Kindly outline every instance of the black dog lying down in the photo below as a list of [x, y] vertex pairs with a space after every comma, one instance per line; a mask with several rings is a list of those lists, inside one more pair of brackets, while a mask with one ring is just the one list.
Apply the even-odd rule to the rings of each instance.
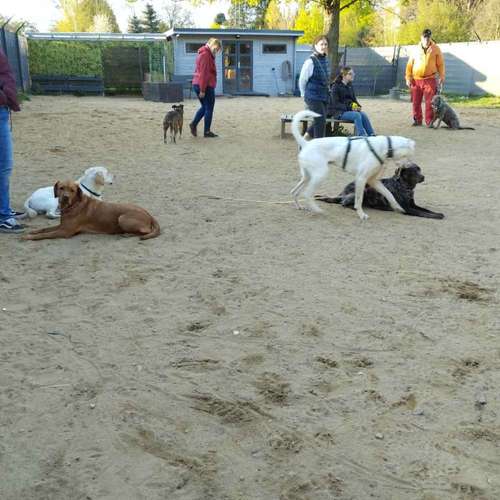
[[[409, 162], [396, 169], [395, 173], [393, 177], [380, 179], [386, 188], [391, 192], [401, 207], [405, 210], [405, 214], [415, 216], [437, 219], [444, 219], [444, 214], [433, 212], [427, 209], [417, 206], [414, 201], [414, 190], [417, 184], [423, 182], [425, 178], [421, 171], [420, 167], [413, 163]], [[352, 182], [347, 185], [339, 196], [335, 197], [330, 197], [316, 194], [315, 199], [328, 203], [332, 203], [341, 204], [345, 207], [353, 207], [355, 199], [355, 184]], [[364, 192], [363, 206], [376, 209], [390, 211], [392, 210], [387, 200], [373, 188], [367, 185]]]

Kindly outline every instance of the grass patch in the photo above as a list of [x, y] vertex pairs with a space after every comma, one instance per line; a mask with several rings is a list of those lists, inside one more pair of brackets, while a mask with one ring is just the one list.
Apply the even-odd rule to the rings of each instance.
[[31, 99], [30, 95], [28, 93], [22, 92], [17, 92], [17, 99], [19, 103], [21, 103], [25, 101], [30, 101]]
[[447, 101], [452, 104], [465, 107], [490, 108], [500, 108], [500, 96], [494, 96], [490, 95], [482, 96], [471, 96], [447, 95], [445, 94]]

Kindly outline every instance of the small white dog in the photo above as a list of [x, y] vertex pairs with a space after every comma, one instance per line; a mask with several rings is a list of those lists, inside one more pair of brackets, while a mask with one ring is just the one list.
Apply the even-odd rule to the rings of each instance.
[[[24, 207], [28, 217], [33, 218], [40, 214], [45, 213], [48, 218], [53, 219], [61, 217], [58, 207], [58, 199], [54, 197], [54, 188], [50, 186], [37, 189], [26, 201]], [[76, 181], [85, 195], [101, 200], [102, 193], [105, 185], [113, 183], [113, 175], [109, 173], [106, 167], [98, 166], [88, 168], [80, 178]]]
[[299, 195], [303, 193], [309, 210], [316, 213], [321, 213], [322, 209], [316, 204], [313, 197], [318, 186], [327, 176], [330, 169], [329, 162], [334, 163], [349, 173], [355, 176], [355, 208], [361, 220], [367, 219], [368, 215], [363, 211], [362, 206], [365, 185], [369, 184], [387, 199], [393, 210], [405, 213], [392, 194], [381, 182], [380, 178], [384, 170], [384, 163], [387, 158], [401, 159], [410, 157], [414, 153], [415, 142], [408, 138], [397, 136], [350, 137], [334, 137], [320, 138], [307, 141], [300, 134], [299, 125], [302, 120], [313, 118], [320, 115], [309, 110], [304, 110], [294, 115], [292, 122], [292, 132], [301, 149], [298, 155], [299, 164], [302, 177], [299, 183], [291, 191], [297, 208], [302, 208], [299, 203]]

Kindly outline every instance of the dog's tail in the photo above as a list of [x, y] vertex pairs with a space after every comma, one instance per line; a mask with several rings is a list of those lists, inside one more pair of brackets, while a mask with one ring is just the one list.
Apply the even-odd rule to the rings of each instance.
[[459, 130], [475, 130], [475, 128], [471, 127], [461, 127], [460, 125]]
[[153, 217], [151, 217], [152, 221], [151, 228], [152, 226], [151, 232], [141, 236], [140, 238], [141, 240], [145, 240], [150, 239], [156, 237], [160, 234], [160, 226], [157, 220]]
[[320, 115], [312, 111], [308, 110], [304, 110], [297, 113], [293, 116], [291, 128], [294, 137], [300, 147], [303, 147], [308, 143], [300, 133], [299, 127], [299, 123], [305, 119], [319, 117]]
[[24, 208], [28, 217], [31, 218], [33, 218], [37, 216], [38, 214], [36, 211], [31, 208], [29, 204], [30, 200], [30, 198], [29, 198], [25, 201], [24, 206]]

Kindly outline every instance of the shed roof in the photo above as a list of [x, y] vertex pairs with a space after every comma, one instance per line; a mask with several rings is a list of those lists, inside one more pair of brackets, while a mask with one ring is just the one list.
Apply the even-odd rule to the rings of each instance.
[[43, 33], [35, 32], [26, 32], [26, 36], [31, 39], [54, 40], [70, 40], [93, 41], [146, 41], [164, 41], [166, 37], [165, 33], [103, 33], [81, 32], [47, 32]]
[[192, 35], [209, 35], [214, 36], [218, 35], [234, 36], [238, 35], [243, 36], [291, 37], [300, 38], [304, 33], [303, 31], [295, 30], [269, 30], [247, 29], [234, 28], [222, 29], [196, 28], [174, 28], [164, 33], [169, 38], [173, 36]]
[[303, 31], [293, 30], [263, 30], [241, 29], [236, 28], [228, 29], [182, 28], [173, 28], [164, 33], [103, 33], [81, 32], [26, 32], [26, 36], [31, 39], [54, 40], [107, 41], [160, 41], [168, 39], [174, 36], [192, 35], [215, 36], [251, 36], [284, 37], [292, 37], [297, 38], [303, 35]]

